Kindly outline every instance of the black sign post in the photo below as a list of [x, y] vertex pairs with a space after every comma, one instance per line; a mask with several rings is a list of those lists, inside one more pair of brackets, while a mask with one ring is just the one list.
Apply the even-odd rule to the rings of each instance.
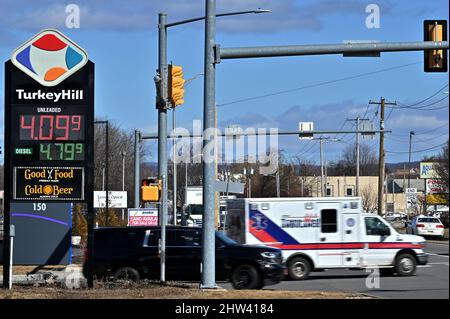
[[[8, 265], [11, 258], [10, 247], [10, 231], [11, 221], [15, 218], [27, 219], [26, 230], [16, 227], [16, 233], [22, 236], [30, 235], [30, 241], [39, 233], [54, 232], [58, 234], [53, 242], [48, 235], [40, 250], [43, 255], [28, 256], [21, 250], [20, 264], [49, 264], [46, 262], [67, 262], [67, 251], [64, 247], [70, 248], [71, 230], [71, 221], [67, 214], [68, 204], [74, 202], [86, 202], [88, 209], [88, 249], [92, 254], [92, 237], [94, 220], [93, 199], [93, 179], [94, 95], [94, 66], [82, 49], [58, 32], [53, 30], [45, 30], [14, 52], [13, 58], [5, 63], [5, 165], [3, 286], [8, 289], [11, 270]], [[14, 249], [27, 250], [25, 238], [16, 239]], [[65, 63], [62, 67], [59, 60], [53, 57], [56, 53], [65, 56]], [[67, 226], [64, 234], [58, 226]], [[23, 247], [18, 247], [16, 243], [22, 243]], [[93, 284], [92, 277], [88, 286]]]

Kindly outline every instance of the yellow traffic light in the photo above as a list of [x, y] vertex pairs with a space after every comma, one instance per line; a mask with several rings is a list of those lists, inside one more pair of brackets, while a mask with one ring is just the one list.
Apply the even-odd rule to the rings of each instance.
[[160, 191], [161, 189], [159, 180], [155, 178], [146, 178], [148, 179], [143, 179], [141, 182], [141, 201], [144, 202], [158, 202], [160, 197]]
[[173, 106], [175, 107], [184, 103], [184, 91], [185, 93], [184, 86], [185, 81], [183, 78], [183, 70], [181, 66], [169, 65], [168, 90], [169, 89], [168, 95], [170, 99]]
[[[442, 49], [438, 50], [424, 50], [424, 72], [447, 72], [447, 49]], [[424, 20], [424, 41], [434, 41], [436, 42], [447, 41], [447, 20]]]

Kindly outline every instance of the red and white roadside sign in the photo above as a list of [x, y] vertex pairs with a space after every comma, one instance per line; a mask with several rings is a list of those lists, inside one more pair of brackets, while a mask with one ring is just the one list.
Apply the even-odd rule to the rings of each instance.
[[156, 208], [131, 208], [129, 209], [128, 210], [128, 226], [157, 226], [158, 224], [158, 209]]
[[426, 182], [426, 193], [429, 194], [445, 194], [449, 192], [448, 185], [447, 185], [445, 180], [439, 179], [427, 179]]

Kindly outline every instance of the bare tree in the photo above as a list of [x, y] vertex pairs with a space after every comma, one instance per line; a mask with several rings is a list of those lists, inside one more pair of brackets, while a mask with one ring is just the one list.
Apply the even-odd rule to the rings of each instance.
[[360, 193], [362, 200], [362, 202], [363, 210], [367, 212], [372, 212], [376, 210], [377, 208], [377, 197], [376, 192], [374, 192], [369, 186], [365, 186], [367, 187], [362, 188]]
[[[340, 160], [336, 162], [331, 163], [330, 168], [328, 171], [329, 175], [340, 176], [352, 176], [356, 175], [356, 167], [357, 161], [356, 146], [355, 142], [345, 148]], [[361, 143], [360, 146], [360, 176], [376, 176], [378, 173], [378, 160], [376, 151], [372, 149], [369, 145]]]

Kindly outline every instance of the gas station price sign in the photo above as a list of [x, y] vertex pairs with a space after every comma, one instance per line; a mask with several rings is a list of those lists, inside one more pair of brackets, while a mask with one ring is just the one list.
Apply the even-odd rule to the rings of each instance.
[[[92, 184], [91, 177], [86, 175], [92, 174], [93, 165], [94, 77], [94, 65], [88, 59], [85, 51], [56, 30], [45, 30], [21, 46], [13, 54], [11, 60], [5, 63], [5, 168], [8, 167], [6, 179], [11, 183], [9, 198], [16, 201], [31, 200], [86, 201], [84, 194], [90, 193], [85, 184]], [[69, 168], [68, 178], [56, 178], [52, 175], [37, 180], [25, 178], [25, 172], [38, 174], [44, 167], [46, 172], [62, 172]]]

